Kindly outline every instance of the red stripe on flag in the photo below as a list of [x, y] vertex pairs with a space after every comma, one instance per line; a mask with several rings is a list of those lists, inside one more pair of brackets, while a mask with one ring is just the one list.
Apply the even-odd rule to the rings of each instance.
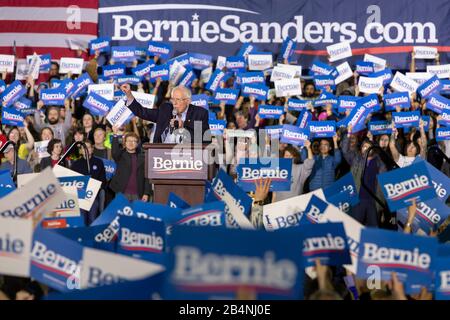
[[[26, 58], [26, 55], [31, 55], [35, 52], [38, 54], [45, 54], [50, 53], [52, 56], [52, 60], [56, 59], [60, 59], [62, 57], [76, 57], [76, 52], [69, 48], [47, 47], [16, 47], [16, 53], [18, 58]], [[13, 50], [12, 45], [8, 47], [0, 47], [0, 54], [9, 54], [9, 55], [13, 54]]]
[[98, 0], [79, 0], [75, 1], [71, 0], [60, 0], [56, 1], [52, 0], [1, 0], [1, 6], [8, 7], [51, 7], [55, 8], [58, 7], [62, 7], [77, 6], [81, 8], [85, 8], [98, 9]]
[[66, 21], [19, 21], [0, 21], [1, 28], [0, 35], [1, 37], [1, 33], [38, 33], [36, 34], [48, 33], [50, 38], [52, 34], [62, 33], [67, 34], [82, 34], [97, 35], [97, 23], [80, 23], [80, 29], [68, 29]]

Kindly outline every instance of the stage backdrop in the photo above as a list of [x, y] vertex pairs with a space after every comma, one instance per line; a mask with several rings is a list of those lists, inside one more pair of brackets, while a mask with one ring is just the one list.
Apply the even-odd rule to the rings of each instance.
[[[441, 53], [441, 64], [447, 63], [450, 49], [450, 1], [446, 0], [425, 1], [421, 0], [405, 0], [401, 1], [353, 0], [258, 0], [170, 1], [100, 0], [99, 17], [99, 36], [110, 36], [116, 44], [144, 47], [149, 40], [170, 42], [175, 50], [175, 55], [188, 51], [213, 55], [214, 60], [218, 55], [227, 56], [235, 55], [243, 43], [252, 42], [261, 51], [271, 51], [278, 54], [283, 38], [289, 36], [297, 42], [296, 58], [305, 69], [316, 56], [320, 56], [321, 61], [326, 61], [326, 46], [343, 41], [349, 41], [353, 50], [352, 62], [362, 58], [363, 53], [370, 53], [388, 59], [391, 68], [408, 69], [412, 46], [436, 46]], [[418, 60], [417, 68], [421, 68], [423, 64]]]

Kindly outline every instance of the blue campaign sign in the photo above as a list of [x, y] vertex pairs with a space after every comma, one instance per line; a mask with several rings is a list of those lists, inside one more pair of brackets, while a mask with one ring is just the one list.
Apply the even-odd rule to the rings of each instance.
[[61, 186], [76, 187], [79, 199], [84, 199], [86, 196], [86, 192], [88, 184], [90, 177], [88, 176], [70, 176], [66, 177], [59, 177], [58, 180]]
[[204, 227], [208, 226], [213, 227], [226, 227], [225, 203], [222, 201], [213, 201], [215, 202], [210, 202], [184, 209], [181, 213], [178, 221], [175, 222], [175, 225], [184, 225]]
[[435, 260], [437, 255], [438, 243], [435, 238], [411, 235], [398, 232], [372, 228], [364, 228], [361, 233], [360, 250], [358, 260], [357, 277], [364, 279], [374, 275], [374, 271], [381, 276], [381, 280], [391, 280], [392, 276], [392, 272], [396, 272], [399, 280], [405, 284], [405, 291], [408, 293], [418, 293], [423, 286], [429, 288], [432, 283]]
[[126, 71], [126, 67], [125, 64], [116, 64], [112, 65], [102, 66], [103, 75], [104, 77], [108, 77], [115, 78], [120, 76], [124, 76]]
[[233, 72], [238, 73], [245, 72], [245, 71], [247, 67], [245, 58], [241, 56], [230, 56], [232, 57], [227, 57], [225, 67], [226, 65], [227, 70]]
[[172, 45], [168, 43], [159, 42], [153, 41], [149, 41], [147, 49], [149, 57], [150, 56], [158, 56], [163, 59], [167, 59], [171, 57], [172, 57], [173, 53]]
[[6, 83], [4, 81], [0, 79], [0, 98], [2, 93], [6, 88]]
[[55, 232], [38, 227], [34, 231], [30, 256], [31, 263], [30, 270], [30, 276], [37, 281], [61, 292], [67, 292], [76, 288], [76, 284], [80, 282], [80, 264], [82, 257], [83, 246], [74, 241], [70, 240]]
[[348, 197], [349, 204], [352, 206], [356, 205], [359, 201], [359, 199], [356, 187], [353, 176], [351, 172], [349, 172], [331, 185], [323, 190], [325, 196], [328, 202], [335, 204], [335, 202], [331, 201], [331, 198], [340, 194], [345, 193]]
[[44, 105], [51, 106], [49, 105], [64, 106], [64, 102], [66, 97], [66, 92], [64, 88], [57, 88], [53, 89], [42, 89], [40, 92], [40, 99], [43, 101]]
[[209, 106], [210, 96], [205, 94], [199, 94], [195, 95], [192, 95], [191, 102], [193, 105], [205, 108], [205, 109], [209, 109]]
[[310, 111], [309, 113], [309, 110], [303, 110], [298, 117], [295, 125], [302, 129], [304, 129], [308, 127], [308, 125], [312, 119], [312, 115]]
[[327, 202], [334, 205], [335, 206], [344, 213], [351, 214], [351, 208], [357, 204], [359, 203], [359, 198], [358, 194], [352, 194], [349, 190], [345, 190], [345, 191], [340, 192], [327, 197], [326, 198]]
[[106, 99], [92, 91], [83, 102], [83, 107], [89, 110], [92, 115], [97, 116], [105, 116], [114, 105], [114, 103], [113, 102]]
[[396, 128], [409, 128], [414, 127], [418, 128], [419, 127], [420, 119], [420, 111], [414, 111], [410, 112], [393, 112], [392, 115], [392, 119], [394, 124]]
[[254, 96], [256, 100], [258, 100], [262, 101], [267, 100], [268, 93], [269, 89], [265, 84], [250, 84], [246, 85], [243, 85], [241, 89], [241, 94], [243, 97], [247, 97]]
[[379, 135], [388, 134], [388, 135], [392, 134], [392, 123], [386, 120], [382, 120], [380, 121], [370, 121], [368, 124], [368, 128], [370, 132], [374, 135]]
[[174, 223], [178, 219], [181, 209], [177, 208], [173, 208], [166, 205], [139, 201], [134, 201], [132, 204], [132, 208], [133, 212], [132, 216], [142, 219], [146, 220], [163, 221], [166, 225], [170, 225]]
[[317, 89], [326, 89], [324, 88], [329, 87], [333, 90], [336, 90], [335, 79], [332, 75], [315, 75], [314, 78], [314, 83]]
[[212, 57], [213, 56], [204, 54], [196, 53], [190, 53], [190, 56], [189, 61], [192, 68], [196, 70], [202, 70], [207, 68], [210, 67], [212, 61]]
[[19, 80], [16, 80], [10, 84], [0, 95], [3, 106], [6, 107], [12, 106], [19, 98], [26, 94], [27, 89], [22, 84]]
[[258, 113], [261, 119], [279, 119], [284, 112], [284, 106], [266, 105], [260, 105], [258, 109]]
[[435, 75], [426, 81], [418, 87], [416, 92], [417, 92], [422, 99], [425, 99], [434, 93], [439, 93], [442, 87], [442, 85], [439, 78]]
[[278, 59], [279, 61], [283, 61], [287, 59], [288, 62], [289, 60], [293, 54], [296, 48], [296, 42], [290, 38], [288, 37], [286, 37], [286, 38], [283, 42], [281, 49], [279, 53]]
[[109, 53], [111, 49], [110, 45], [111, 41], [111, 38], [103, 37], [99, 37], [101, 38], [94, 39], [89, 42], [89, 44], [90, 54], [94, 54], [96, 50], [97, 51], [100, 52]]
[[277, 125], [275, 126], [268, 126], [264, 127], [265, 132], [272, 138], [279, 138], [280, 134], [281, 135], [283, 128], [283, 126], [281, 125]]
[[357, 61], [356, 64], [355, 68], [356, 67], [355, 71], [359, 74], [362, 75], [366, 75], [370, 74], [374, 72], [374, 64], [373, 62], [363, 61]]
[[366, 108], [371, 110], [372, 112], [376, 112], [380, 110], [381, 107], [380, 107], [377, 95], [375, 94], [371, 94], [369, 95], [359, 99], [358, 102], [358, 103]]
[[[298, 234], [284, 231], [274, 232], [237, 230], [221, 228], [200, 228], [180, 226], [174, 229], [169, 243], [173, 251], [169, 258], [164, 294], [165, 299], [212, 299], [220, 297], [222, 299], [234, 299], [239, 298], [239, 292], [244, 288], [258, 299], [297, 299], [302, 298], [303, 269], [301, 265], [301, 257], [298, 253], [298, 247], [291, 245], [299, 240]], [[223, 267], [216, 268], [212, 266], [219, 265]]]
[[211, 131], [211, 135], [216, 135], [214, 136], [223, 135], [224, 130], [226, 127], [226, 121], [224, 120], [209, 120], [209, 128]]
[[450, 256], [440, 256], [436, 258], [435, 269], [435, 300], [450, 300]]
[[[413, 230], [422, 229], [425, 233], [429, 234], [433, 230], [437, 230], [448, 217], [450, 214], [450, 208], [442, 201], [438, 198], [433, 199], [422, 202], [416, 203], [416, 213], [415, 218], [413, 224]], [[399, 220], [405, 223], [408, 216], [408, 209], [400, 209], [397, 216], [403, 218]]]
[[262, 178], [270, 178], [271, 180], [270, 191], [290, 191], [291, 185], [292, 159], [279, 158], [275, 159], [269, 158], [246, 158], [241, 159], [236, 169], [238, 185], [243, 190], [248, 192], [256, 190], [255, 181], [256, 181]]
[[12, 179], [11, 174], [9, 170], [4, 170], [6, 171], [0, 171], [0, 198], [2, 198], [16, 189], [16, 187]]
[[175, 208], [186, 209], [190, 207], [190, 205], [184, 200], [173, 192], [170, 192], [167, 205], [170, 207]]
[[449, 127], [450, 125], [450, 112], [445, 111], [439, 116], [442, 117], [438, 120], [438, 124], [440, 125], [444, 125], [445, 127]]
[[428, 162], [418, 157], [412, 163], [417, 163], [424, 162], [432, 181], [433, 186], [435, 190], [436, 194], [441, 201], [446, 202], [449, 195], [450, 189], [450, 178], [445, 174], [436, 168]]
[[303, 146], [304, 144], [305, 140], [309, 140], [309, 128], [303, 128], [303, 129], [296, 126], [290, 125], [283, 125], [283, 129], [280, 141], [281, 143], [285, 143], [299, 146]]
[[230, 73], [221, 71], [221, 70], [216, 69], [212, 75], [211, 76], [205, 88], [213, 92], [214, 92], [221, 87], [220, 86], [221, 82], [225, 82], [231, 75]]
[[336, 122], [334, 121], [311, 121], [309, 124], [309, 128], [312, 140], [314, 138], [330, 138], [336, 135]]
[[301, 218], [300, 223], [301, 225], [306, 224], [317, 224], [326, 210], [328, 206], [328, 204], [316, 196], [312, 195], [309, 202], [306, 207], [303, 213], [302, 220]]
[[236, 84], [240, 86], [246, 85], [249, 84], [258, 84], [256, 83], [264, 84], [265, 82], [265, 77], [263, 72], [261, 71], [252, 71], [254, 72], [250, 72], [238, 73], [236, 76]]
[[343, 125], [343, 126], [347, 127], [351, 124], [351, 131], [352, 133], [356, 133], [364, 129], [365, 129], [365, 121], [367, 117], [371, 112], [371, 110], [361, 105], [360, 106], [358, 101], [358, 106], [352, 110], [348, 116], [340, 122], [339, 121], [339, 126]]
[[14, 104], [14, 108], [18, 109], [19, 110], [23, 110], [30, 109], [31, 107], [32, 101], [29, 99], [24, 97], [20, 97]]
[[224, 89], [220, 88], [215, 91], [213, 104], [219, 104], [224, 101], [226, 105], [235, 105], [239, 96], [239, 90], [237, 89], [230, 89], [226, 88]]
[[439, 114], [441, 114], [444, 110], [448, 112], [449, 110], [450, 112], [450, 100], [439, 95], [435, 93], [429, 96], [428, 97], [426, 104], [426, 108]]
[[216, 113], [209, 111], [209, 121], [216, 120], [217, 120], [217, 118]]
[[155, 67], [155, 65], [154, 60], [149, 60], [145, 62], [136, 66], [136, 67], [132, 69], [132, 73], [136, 76], [141, 78], [149, 74], [151, 69]]
[[339, 266], [351, 263], [349, 248], [344, 227], [342, 223], [319, 223], [321, 224], [303, 225], [299, 227], [303, 243], [303, 248], [302, 253], [305, 267], [315, 266], [316, 259], [320, 261], [323, 265]]
[[378, 180], [390, 210], [393, 211], [410, 206], [413, 199], [415, 199], [417, 203], [421, 201], [425, 201], [436, 197], [436, 193], [433, 188], [433, 184], [425, 163], [419, 162], [406, 167], [397, 169], [377, 175]]
[[247, 58], [248, 55], [259, 51], [258, 47], [253, 44], [249, 43], [243, 43], [236, 55], [237, 56], [241, 56]]
[[100, 158], [103, 162], [105, 169], [106, 174], [106, 178], [107, 180], [111, 180], [115, 173], [116, 169], [116, 164], [113, 160], [103, 159], [105, 158]]
[[327, 92], [323, 92], [313, 103], [314, 107], [326, 106], [326, 105], [330, 104], [334, 107], [336, 107], [338, 104], [338, 98], [334, 95], [331, 93]]
[[182, 85], [186, 87], [191, 87], [192, 84], [195, 79], [197, 79], [197, 77], [193, 69], [188, 66], [185, 66], [186, 70], [182, 76], [181, 77], [178, 83], [180, 85]]
[[166, 64], [162, 65], [159, 65], [152, 68], [150, 72], [150, 81], [153, 82], [151, 83], [156, 82], [157, 78], [161, 78], [162, 81], [166, 81], [169, 80], [170, 73], [169, 72], [169, 66]]
[[313, 76], [320, 75], [329, 75], [336, 76], [337, 72], [335, 68], [327, 64], [317, 60], [314, 60], [312, 64], [309, 71], [309, 75]]
[[372, 78], [382, 77], [383, 81], [383, 85], [386, 86], [390, 84], [393, 78], [392, 71], [391, 69], [386, 68], [386, 69], [376, 72], [374, 72], [368, 75], [368, 77], [374, 77]]
[[117, 249], [117, 253], [140, 259], [153, 261], [156, 259], [155, 254], [163, 254], [166, 249], [166, 225], [161, 221], [139, 219], [138, 217], [120, 216], [120, 228]]
[[23, 122], [25, 117], [23, 113], [19, 110], [18, 110], [11, 108], [3, 108], [2, 111], [2, 115], [1, 124], [6, 125], [22, 127], [24, 126]]
[[90, 84], [94, 84], [94, 83], [88, 73], [85, 72], [75, 80], [73, 81], [73, 85], [68, 94], [67, 93], [67, 98], [72, 97], [72, 98], [76, 98], [83, 94], [86, 90]]
[[396, 110], [396, 107], [399, 107], [403, 109], [409, 109], [411, 105], [410, 100], [409, 93], [407, 92], [397, 92], [393, 93], [384, 95], [384, 99], [385, 111], [389, 111]]
[[115, 63], [116, 62], [132, 62], [136, 60], [136, 56], [135, 49], [137, 49], [133, 46], [114, 46], [112, 47], [111, 48], [111, 59], [113, 59]]
[[[88, 227], [84, 226], [78, 227], [73, 226], [64, 228], [60, 228], [50, 229], [50, 230], [59, 234], [66, 238], [78, 243], [79, 244], [86, 247], [97, 248], [97, 243], [95, 239], [95, 236], [104, 229], [105, 225], [90, 226]], [[53, 221], [46, 219], [46, 222]], [[84, 219], [83, 217], [80, 218]]]
[[117, 78], [116, 77], [116, 81], [118, 85], [121, 85], [126, 83], [134, 85], [138, 85], [141, 81], [141, 78], [136, 76], [121, 76]]
[[450, 140], [450, 128], [441, 128], [443, 127], [436, 129], [436, 140], [439, 141], [443, 141]]
[[339, 113], [344, 112], [347, 110], [351, 110], [357, 106], [357, 102], [359, 99], [358, 97], [350, 96], [339, 96], [338, 103], [338, 111]]
[[307, 100], [302, 100], [290, 98], [289, 97], [287, 107], [288, 105], [288, 111], [300, 111], [300, 112], [308, 108], [308, 104], [309, 106], [311, 103], [311, 101]]

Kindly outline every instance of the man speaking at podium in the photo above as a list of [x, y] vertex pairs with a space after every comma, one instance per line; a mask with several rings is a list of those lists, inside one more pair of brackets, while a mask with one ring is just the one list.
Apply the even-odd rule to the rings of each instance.
[[205, 134], [209, 127], [209, 115], [207, 109], [190, 104], [192, 95], [190, 90], [183, 86], [178, 86], [172, 89], [170, 103], [164, 103], [157, 109], [152, 109], [144, 108], [133, 96], [129, 84], [123, 84], [120, 89], [126, 94], [127, 100], [126, 106], [137, 116], [143, 119], [156, 123], [156, 127], [154, 136], [153, 143], [202, 143], [210, 140], [209, 133]]

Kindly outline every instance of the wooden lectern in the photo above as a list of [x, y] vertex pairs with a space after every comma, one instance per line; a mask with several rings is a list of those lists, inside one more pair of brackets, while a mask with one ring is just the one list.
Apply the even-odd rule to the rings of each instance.
[[154, 194], [153, 203], [167, 204], [168, 198], [171, 191], [183, 199], [191, 205], [200, 204], [204, 202], [205, 185], [206, 181], [211, 180], [214, 175], [214, 164], [209, 164], [209, 157], [211, 149], [207, 149], [208, 144], [175, 144], [147, 143], [143, 145], [145, 152], [146, 165], [145, 168], [145, 176], [153, 186]]

